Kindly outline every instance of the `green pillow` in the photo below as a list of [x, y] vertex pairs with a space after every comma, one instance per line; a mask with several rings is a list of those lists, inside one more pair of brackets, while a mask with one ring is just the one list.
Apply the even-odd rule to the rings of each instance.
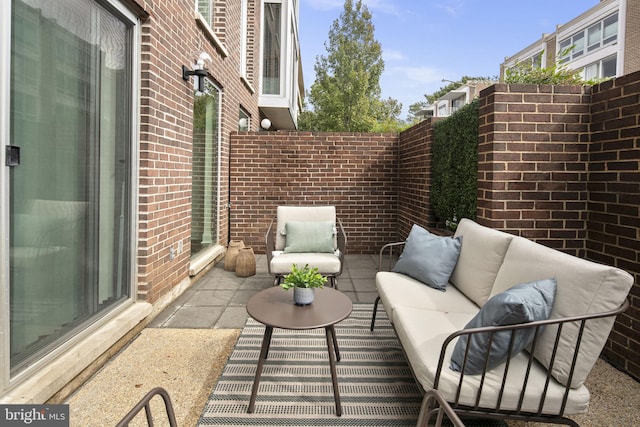
[[330, 253], [334, 252], [334, 232], [335, 226], [332, 221], [288, 221], [285, 225], [286, 232], [285, 233], [286, 240], [284, 251], [286, 253]]

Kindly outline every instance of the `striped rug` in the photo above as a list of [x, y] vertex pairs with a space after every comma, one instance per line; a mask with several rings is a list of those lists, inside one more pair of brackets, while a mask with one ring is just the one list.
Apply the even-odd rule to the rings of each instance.
[[336, 330], [341, 359], [337, 364], [338, 380], [343, 412], [341, 417], [336, 416], [324, 329], [297, 331], [274, 329], [269, 355], [265, 363], [253, 414], [248, 414], [247, 409], [264, 330], [264, 326], [250, 318], [243, 329], [236, 346], [205, 407], [199, 421], [199, 426], [415, 426], [421, 403], [421, 397], [393, 330], [383, 310], [379, 310], [374, 333], [369, 330], [372, 308], [371, 304], [355, 304], [351, 316], [337, 325]]

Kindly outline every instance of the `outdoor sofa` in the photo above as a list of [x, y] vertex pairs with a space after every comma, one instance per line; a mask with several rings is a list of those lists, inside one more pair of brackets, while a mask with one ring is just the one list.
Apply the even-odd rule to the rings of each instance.
[[[617, 315], [628, 307], [627, 296], [633, 283], [633, 277], [620, 269], [587, 261], [510, 234], [482, 226], [471, 220], [462, 219], [453, 237], [436, 236], [415, 225], [406, 241], [385, 245], [380, 253], [380, 270], [376, 276], [377, 296], [370, 328], [374, 330], [376, 314], [380, 300], [393, 325], [417, 382], [424, 392], [435, 388], [460, 416], [535, 420], [578, 426], [567, 415], [585, 413], [591, 396], [583, 383], [600, 355]], [[401, 257], [393, 264], [402, 249]]]

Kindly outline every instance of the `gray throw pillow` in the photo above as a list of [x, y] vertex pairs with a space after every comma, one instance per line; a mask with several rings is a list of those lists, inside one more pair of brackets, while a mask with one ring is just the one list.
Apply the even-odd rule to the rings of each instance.
[[[464, 329], [493, 326], [511, 325], [549, 319], [557, 286], [556, 279], [552, 278], [528, 283], [515, 286], [489, 299], [474, 318], [466, 325]], [[460, 373], [462, 369], [466, 347], [470, 346], [467, 360], [464, 370], [465, 374], [480, 374], [484, 369], [485, 359], [489, 344], [490, 334], [486, 333], [460, 336], [454, 348], [451, 358], [451, 369]], [[495, 368], [530, 345], [534, 337], [535, 328], [515, 331], [514, 342], [511, 355], [508, 354], [511, 335], [511, 331], [502, 331], [494, 333], [489, 356], [488, 370]], [[472, 337], [468, 345], [468, 337]]]
[[405, 274], [429, 286], [439, 290], [445, 291], [449, 279], [456, 265], [459, 255], [462, 241], [462, 237], [453, 238], [434, 235], [418, 225], [414, 224], [407, 239], [402, 253], [392, 271]]

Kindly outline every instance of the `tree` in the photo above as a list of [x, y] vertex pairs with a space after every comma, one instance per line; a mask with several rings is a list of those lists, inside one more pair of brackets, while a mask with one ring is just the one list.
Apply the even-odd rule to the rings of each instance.
[[[548, 67], [542, 67], [534, 65], [531, 61], [526, 61], [520, 62], [509, 68], [505, 72], [505, 83], [510, 84], [540, 84], [563, 85], [593, 85], [607, 79], [598, 79], [584, 80], [581, 69], [575, 70], [569, 69], [566, 64], [561, 63], [561, 59], [567, 55], [573, 50], [575, 46], [571, 46], [564, 50], [556, 57], [556, 61]], [[542, 56], [544, 51], [538, 55]]]
[[431, 94], [424, 94], [425, 101], [420, 101], [410, 105], [409, 108], [409, 115], [407, 119], [408, 123], [415, 123], [418, 119], [416, 116], [419, 111], [436, 102], [439, 98], [452, 91], [470, 82], [493, 82], [497, 81], [497, 77], [479, 77], [463, 76], [458, 82], [451, 82]]
[[381, 45], [375, 40], [371, 13], [361, 0], [346, 0], [340, 17], [334, 21], [329, 32], [329, 41], [324, 43], [328, 54], [317, 57], [315, 67], [316, 79], [311, 88], [308, 99], [312, 109], [303, 113], [299, 128], [307, 130], [365, 132], [375, 130], [379, 122], [391, 122], [399, 116], [398, 102], [394, 100], [381, 101], [380, 77], [384, 69]]

